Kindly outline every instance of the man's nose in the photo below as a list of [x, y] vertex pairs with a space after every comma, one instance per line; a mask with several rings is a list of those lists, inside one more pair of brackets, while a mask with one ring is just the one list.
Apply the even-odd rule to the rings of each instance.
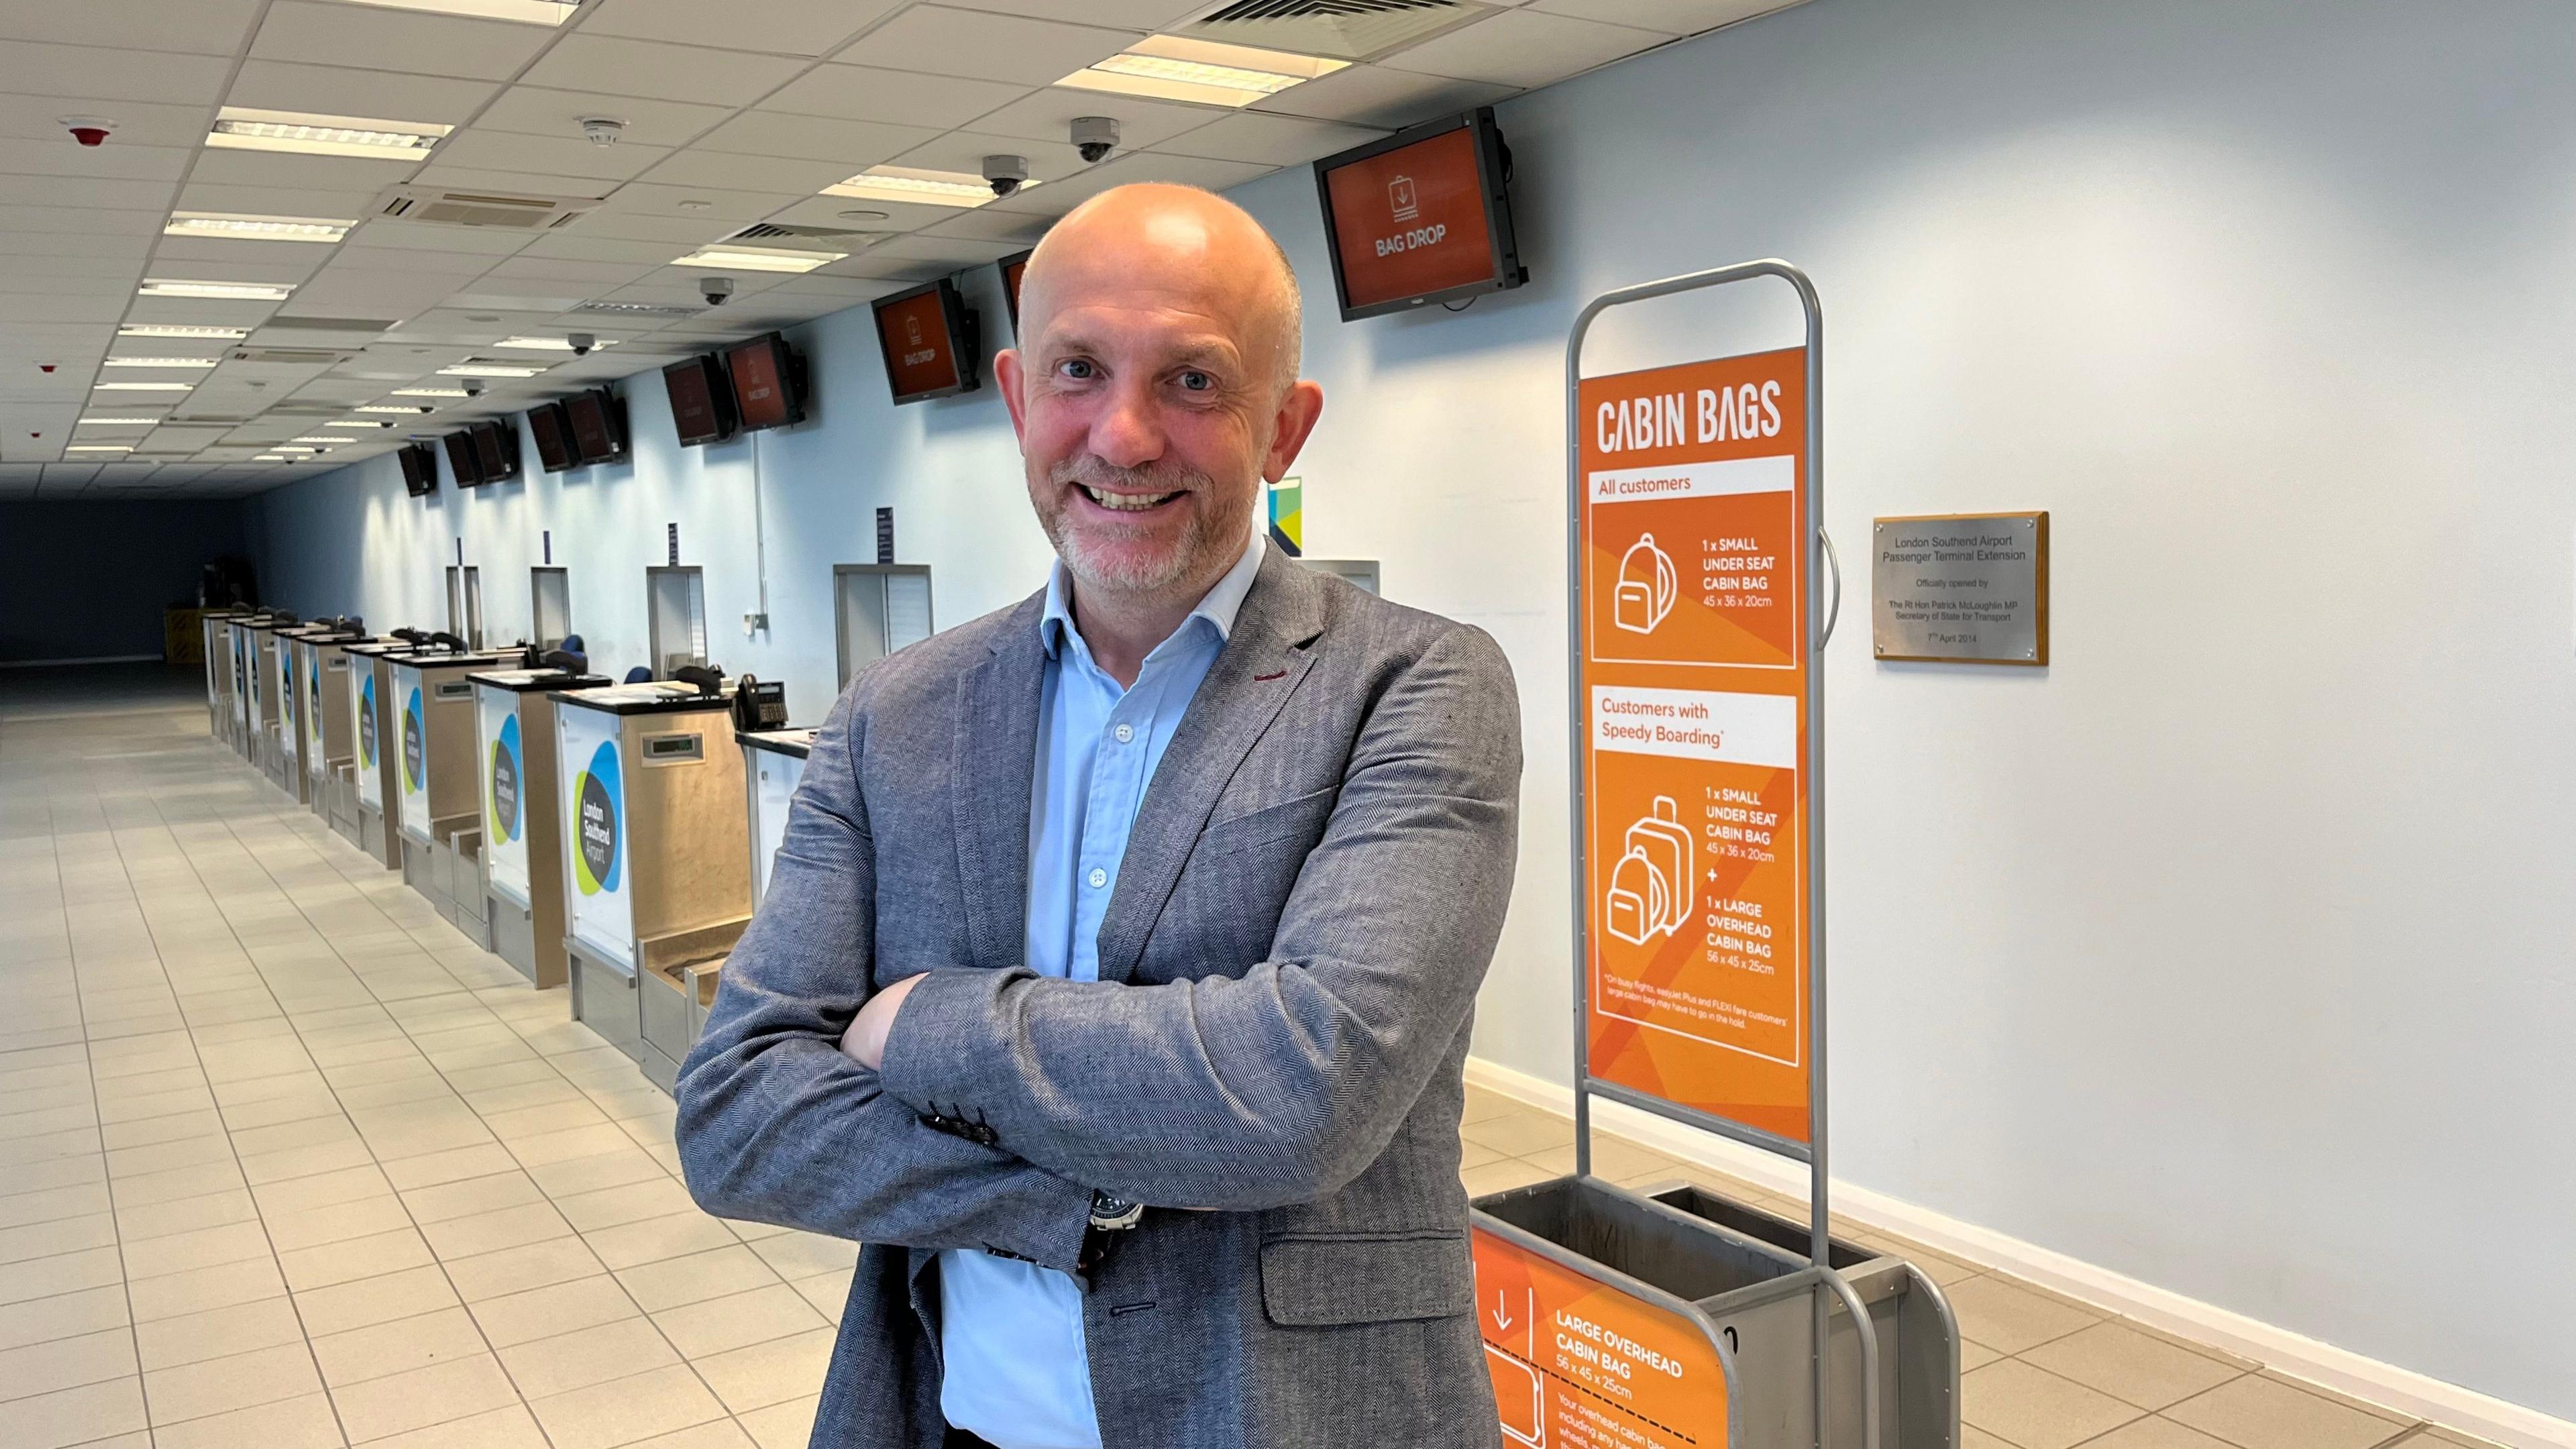
[[1119, 386], [1093, 421], [1089, 450], [1111, 466], [1137, 469], [1158, 460], [1164, 452], [1165, 440], [1148, 391], [1141, 386]]

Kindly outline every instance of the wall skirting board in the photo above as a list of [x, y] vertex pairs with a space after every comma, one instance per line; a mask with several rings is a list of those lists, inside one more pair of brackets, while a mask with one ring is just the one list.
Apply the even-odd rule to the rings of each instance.
[[[2449, 1428], [2519, 1449], [2576, 1449], [2576, 1424], [2324, 1343], [1916, 1205], [1835, 1179], [1833, 1187], [1836, 1214], [2000, 1270], [2103, 1309], [2257, 1361], [2270, 1369]], [[1805, 1198], [1809, 1179], [1801, 1164], [1616, 1103], [1595, 1099], [1596, 1123], [1603, 1129], [1672, 1156], [1734, 1175], [1770, 1190]], [[1560, 1115], [1572, 1114], [1571, 1088], [1472, 1056], [1465, 1065], [1467, 1082]]]
[[0, 661], [0, 668], [23, 668], [56, 667], [139, 662], [163, 662], [163, 655], [156, 653], [147, 653]]

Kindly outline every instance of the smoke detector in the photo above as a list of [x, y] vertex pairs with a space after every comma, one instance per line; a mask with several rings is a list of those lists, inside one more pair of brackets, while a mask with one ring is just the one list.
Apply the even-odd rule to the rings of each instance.
[[98, 117], [73, 115], [58, 118], [58, 124], [63, 125], [80, 146], [87, 147], [99, 147], [117, 127], [116, 121]]
[[594, 116], [581, 118], [579, 124], [585, 137], [592, 143], [599, 146], [612, 146], [619, 140], [626, 123], [616, 118]]

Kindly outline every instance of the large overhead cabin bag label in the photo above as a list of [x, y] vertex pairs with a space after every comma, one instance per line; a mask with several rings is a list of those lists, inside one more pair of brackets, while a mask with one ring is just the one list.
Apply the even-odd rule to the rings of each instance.
[[1590, 896], [1586, 1015], [1592, 1076], [1799, 1142], [1808, 1138], [1806, 669], [1804, 350], [1793, 349], [1584, 380], [1580, 389], [1586, 877]]
[[478, 690], [479, 739], [489, 743], [483, 752], [482, 777], [486, 838], [484, 857], [491, 886], [517, 905], [528, 907], [530, 890], [526, 823], [527, 813], [525, 760], [516, 693], [488, 686]]
[[426, 723], [421, 675], [417, 671], [398, 668], [395, 672], [398, 693], [402, 696], [399, 763], [400, 787], [399, 816], [403, 830], [421, 840], [429, 839], [430, 821], [428, 797]]
[[357, 767], [355, 772], [360, 800], [363, 805], [381, 810], [379, 692], [373, 660], [359, 656], [351, 656], [350, 668], [360, 672], [358, 685], [350, 694], [353, 704]]
[[588, 950], [629, 971], [634, 971], [632, 905], [627, 890], [629, 874], [624, 868], [624, 806], [617, 716], [588, 708], [559, 707], [556, 712], [561, 809], [570, 933]]
[[1729, 1393], [1724, 1366], [1704, 1326], [1590, 1278], [1488, 1231], [1472, 1233], [1479, 1325], [1507, 1449], [1685, 1449], [1729, 1443]]

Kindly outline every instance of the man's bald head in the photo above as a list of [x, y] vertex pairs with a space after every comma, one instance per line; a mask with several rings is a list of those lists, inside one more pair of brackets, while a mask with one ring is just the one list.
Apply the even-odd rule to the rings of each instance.
[[1302, 299], [1294, 271], [1283, 249], [1250, 215], [1231, 202], [1201, 188], [1165, 183], [1137, 183], [1110, 189], [1080, 204], [1052, 227], [1031, 256], [1022, 278], [1018, 319], [1023, 337], [1042, 336], [1045, 322], [1059, 306], [1074, 304], [1091, 282], [1130, 287], [1140, 277], [1162, 278], [1183, 307], [1231, 312], [1248, 360], [1261, 363], [1283, 392], [1298, 379], [1302, 353]]

